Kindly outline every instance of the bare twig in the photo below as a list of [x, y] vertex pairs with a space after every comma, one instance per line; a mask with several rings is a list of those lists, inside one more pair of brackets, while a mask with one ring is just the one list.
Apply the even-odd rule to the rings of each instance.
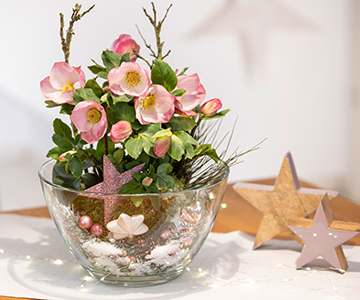
[[77, 3], [73, 9], [73, 10], [67, 31], [66, 32], [66, 39], [64, 36], [64, 16], [61, 12], [60, 15], [60, 35], [62, 47], [63, 53], [64, 51], [65, 61], [67, 63], [69, 63], [70, 47], [71, 40], [74, 33], [73, 27], [75, 22], [80, 20], [82, 17], [93, 9], [95, 5], [93, 5], [87, 10], [82, 13], [79, 13], [82, 7], [82, 6]]
[[169, 50], [164, 56], [162, 53], [164, 42], [161, 41], [160, 34], [162, 26], [164, 22], [167, 17], [169, 11], [172, 6], [172, 4], [168, 7], [164, 16], [163, 19], [158, 22], [157, 21], [157, 12], [155, 8], [155, 6], [153, 2], [151, 2], [152, 6], [153, 13], [153, 17], [149, 15], [145, 8], [143, 8], [143, 10], [145, 14], [154, 28], [155, 32], [157, 48], [157, 53], [156, 55], [152, 49], [148, 47], [147, 43], [145, 41], [145, 44], [150, 50], [155, 58], [162, 60], [170, 54]]

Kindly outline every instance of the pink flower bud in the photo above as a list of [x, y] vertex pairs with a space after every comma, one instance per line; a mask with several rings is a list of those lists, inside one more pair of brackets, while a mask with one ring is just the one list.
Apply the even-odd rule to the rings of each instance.
[[138, 52], [139, 52], [140, 46], [132, 39], [130, 35], [124, 34], [123, 34], [119, 36], [119, 38], [114, 41], [112, 45], [110, 50], [117, 53], [122, 56], [124, 54], [128, 52], [130, 52], [130, 58], [133, 63], [137, 58], [137, 57], [134, 53], [133, 49], [134, 49]]
[[199, 108], [199, 112], [205, 116], [206, 117], [210, 117], [215, 115], [220, 108], [221, 110], [222, 105], [221, 101], [219, 99], [215, 98], [206, 102]]
[[153, 179], [149, 177], [145, 177], [142, 181], [142, 185], [147, 187], [151, 185], [153, 181]]
[[169, 149], [170, 148], [172, 139], [171, 136], [163, 136], [165, 137], [161, 137], [157, 138], [154, 144], [154, 152], [157, 157], [162, 157], [166, 154]]
[[120, 121], [118, 122], [112, 126], [110, 133], [110, 137], [111, 139], [114, 143], [118, 143], [123, 140], [130, 136], [132, 132], [132, 128], [130, 123], [126, 121]]

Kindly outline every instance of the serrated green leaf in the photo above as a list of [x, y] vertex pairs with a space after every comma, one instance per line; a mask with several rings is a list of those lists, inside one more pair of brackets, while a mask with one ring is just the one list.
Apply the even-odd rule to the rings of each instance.
[[197, 145], [198, 143], [191, 135], [183, 131], [177, 131], [173, 133], [180, 139], [182, 143], [188, 143], [193, 145]]
[[104, 79], [107, 79], [108, 77], [108, 73], [110, 73], [106, 71], [102, 71], [97, 74], [100, 78]]
[[140, 136], [142, 135], [139, 136], [134, 138], [135, 137], [131, 137], [127, 139], [125, 143], [125, 147], [128, 153], [132, 158], [137, 159], [140, 155], [144, 148], [148, 149], [148, 148], [152, 147], [152, 143], [144, 136]]
[[73, 156], [70, 163], [70, 170], [74, 177], [79, 178], [81, 177], [83, 169], [83, 166], [81, 161], [79, 157], [75, 156]]
[[155, 134], [161, 130], [161, 124], [159, 123], [152, 123], [154, 124], [142, 125], [141, 124], [142, 129], [141, 130], [139, 133], [145, 136], [149, 139], [151, 139], [154, 135]]
[[46, 157], [51, 158], [55, 160], [58, 160], [60, 155], [65, 152], [67, 151], [65, 150], [64, 152], [63, 149], [57, 146], [58, 147], [55, 147], [49, 150], [47, 154], [46, 153]]
[[157, 132], [153, 135], [152, 134], [151, 140], [155, 140], [157, 138], [168, 137], [173, 135], [172, 131], [171, 133], [171, 128], [166, 128], [168, 129], [164, 129]]
[[129, 96], [125, 95], [120, 95], [122, 96], [116, 95], [112, 93], [111, 96], [113, 100], [114, 105], [115, 104], [119, 102], [126, 102], [126, 103], [131, 101], [134, 97]]
[[170, 174], [173, 170], [173, 168], [171, 164], [169, 163], [162, 163], [164, 164], [160, 164], [157, 169], [157, 174], [163, 173], [168, 174]]
[[98, 103], [100, 103], [100, 99], [99, 98], [91, 88], [85, 88], [83, 89], [75, 89], [73, 95], [74, 103], [77, 104], [82, 101], [88, 100], [92, 100]]
[[108, 119], [111, 124], [114, 124], [121, 120], [124, 120], [130, 122], [128, 123], [133, 123], [135, 120], [135, 112], [134, 108], [127, 104], [128, 103], [120, 102], [115, 105], [110, 103], [111, 101], [109, 100], [109, 106], [111, 106], [106, 109]]
[[184, 131], [189, 131], [193, 129], [196, 125], [196, 123], [192, 118], [188, 117], [172, 117], [168, 123], [167, 123], [169, 127], [170, 127], [175, 131], [183, 130]]
[[182, 156], [184, 153], [184, 147], [181, 140], [175, 135], [173, 135], [171, 145], [168, 151], [169, 156], [175, 160], [178, 161], [180, 161]]
[[164, 189], [162, 188], [170, 187], [175, 184], [174, 178], [166, 174], [162, 173], [160, 174], [156, 174], [155, 182], [159, 189]]
[[72, 115], [71, 114], [74, 108], [74, 105], [68, 104], [69, 103], [65, 103], [61, 105], [60, 114]]
[[140, 183], [134, 179], [131, 180], [131, 181], [127, 183], [122, 186], [119, 192], [119, 194], [131, 194], [134, 189], [139, 186], [141, 186], [141, 183]]
[[103, 90], [96, 81], [95, 79], [90, 79], [86, 82], [85, 87], [85, 88], [89, 88], [92, 89], [96, 96], [100, 98], [103, 94], [104, 92]]
[[108, 50], [104, 50], [101, 56], [103, 63], [106, 68], [107, 71], [109, 71], [114, 68], [119, 67], [121, 62], [121, 57], [118, 53]]
[[178, 79], [177, 78], [176, 74], [169, 65], [165, 62], [161, 60], [157, 59], [155, 59], [152, 69], [151, 74], [151, 79], [153, 84], [159, 84], [163, 86], [169, 92], [173, 91], [176, 87]]

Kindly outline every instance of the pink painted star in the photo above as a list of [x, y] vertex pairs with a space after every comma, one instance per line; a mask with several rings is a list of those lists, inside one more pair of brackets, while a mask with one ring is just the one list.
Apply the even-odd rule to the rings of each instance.
[[[115, 166], [111, 162], [105, 154], [103, 157], [103, 175], [104, 181], [86, 190], [86, 192], [100, 193], [111, 194], [117, 194], [120, 190], [123, 185], [127, 183], [133, 179], [133, 174], [138, 173], [144, 168], [145, 163], [137, 166], [123, 173], [119, 173]], [[110, 217], [113, 211], [114, 206], [119, 202], [120, 198], [116, 196], [112, 195], [91, 195], [91, 199], [92, 198], [100, 199], [104, 201], [104, 221], [105, 225], [110, 221]]]
[[307, 222], [302, 223], [303, 226], [290, 226], [288, 227], [305, 242], [301, 253], [297, 263], [297, 267], [301, 267], [315, 259], [319, 256], [323, 257], [329, 264], [338, 269], [347, 270], [348, 266], [341, 245], [345, 242], [358, 234], [358, 232], [343, 230], [331, 229], [330, 226], [333, 221], [333, 217], [328, 196], [326, 194], [321, 201], [317, 210], [313, 221], [310, 228], [305, 227]]

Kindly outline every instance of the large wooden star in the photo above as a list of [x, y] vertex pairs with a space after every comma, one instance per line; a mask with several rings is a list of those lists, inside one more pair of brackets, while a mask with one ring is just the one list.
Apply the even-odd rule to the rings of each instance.
[[[295, 219], [293, 218], [288, 221], [290, 229], [305, 242], [300, 256], [297, 262], [297, 267], [301, 267], [315, 259], [319, 256], [322, 256], [329, 264], [338, 269], [346, 270], [349, 268], [341, 246], [345, 242], [358, 234], [355, 230], [360, 230], [360, 224], [348, 222], [348, 226], [349, 230], [342, 229], [342, 230], [331, 228], [334, 222], [333, 216], [328, 196], [325, 195], [320, 203], [313, 220], [305, 219]], [[341, 225], [345, 225], [343, 221]], [[336, 226], [336, 221], [334, 225]]]
[[338, 195], [337, 191], [303, 188], [300, 184], [295, 169], [291, 154], [287, 153], [285, 157], [278, 177], [274, 186], [244, 183], [236, 183], [233, 188], [246, 200], [259, 210], [263, 212], [263, 217], [256, 235], [253, 249], [257, 248], [267, 241], [284, 231], [286, 231], [295, 239], [303, 245], [303, 241], [287, 227], [287, 220], [292, 217], [297, 217], [302, 218], [307, 216], [316, 210], [324, 194], [327, 193], [331, 200]]
[[100, 199], [104, 201], [104, 223], [105, 225], [110, 221], [110, 217], [113, 212], [113, 208], [119, 201], [119, 197], [111, 195], [111, 194], [117, 194], [120, 190], [123, 185], [127, 183], [133, 179], [133, 174], [138, 173], [144, 168], [145, 163], [137, 166], [125, 172], [121, 173], [115, 167], [108, 158], [105, 154], [103, 157], [103, 182], [100, 183], [86, 190], [86, 192], [101, 193], [110, 194], [110, 195], [91, 195], [91, 199], [92, 198]]

